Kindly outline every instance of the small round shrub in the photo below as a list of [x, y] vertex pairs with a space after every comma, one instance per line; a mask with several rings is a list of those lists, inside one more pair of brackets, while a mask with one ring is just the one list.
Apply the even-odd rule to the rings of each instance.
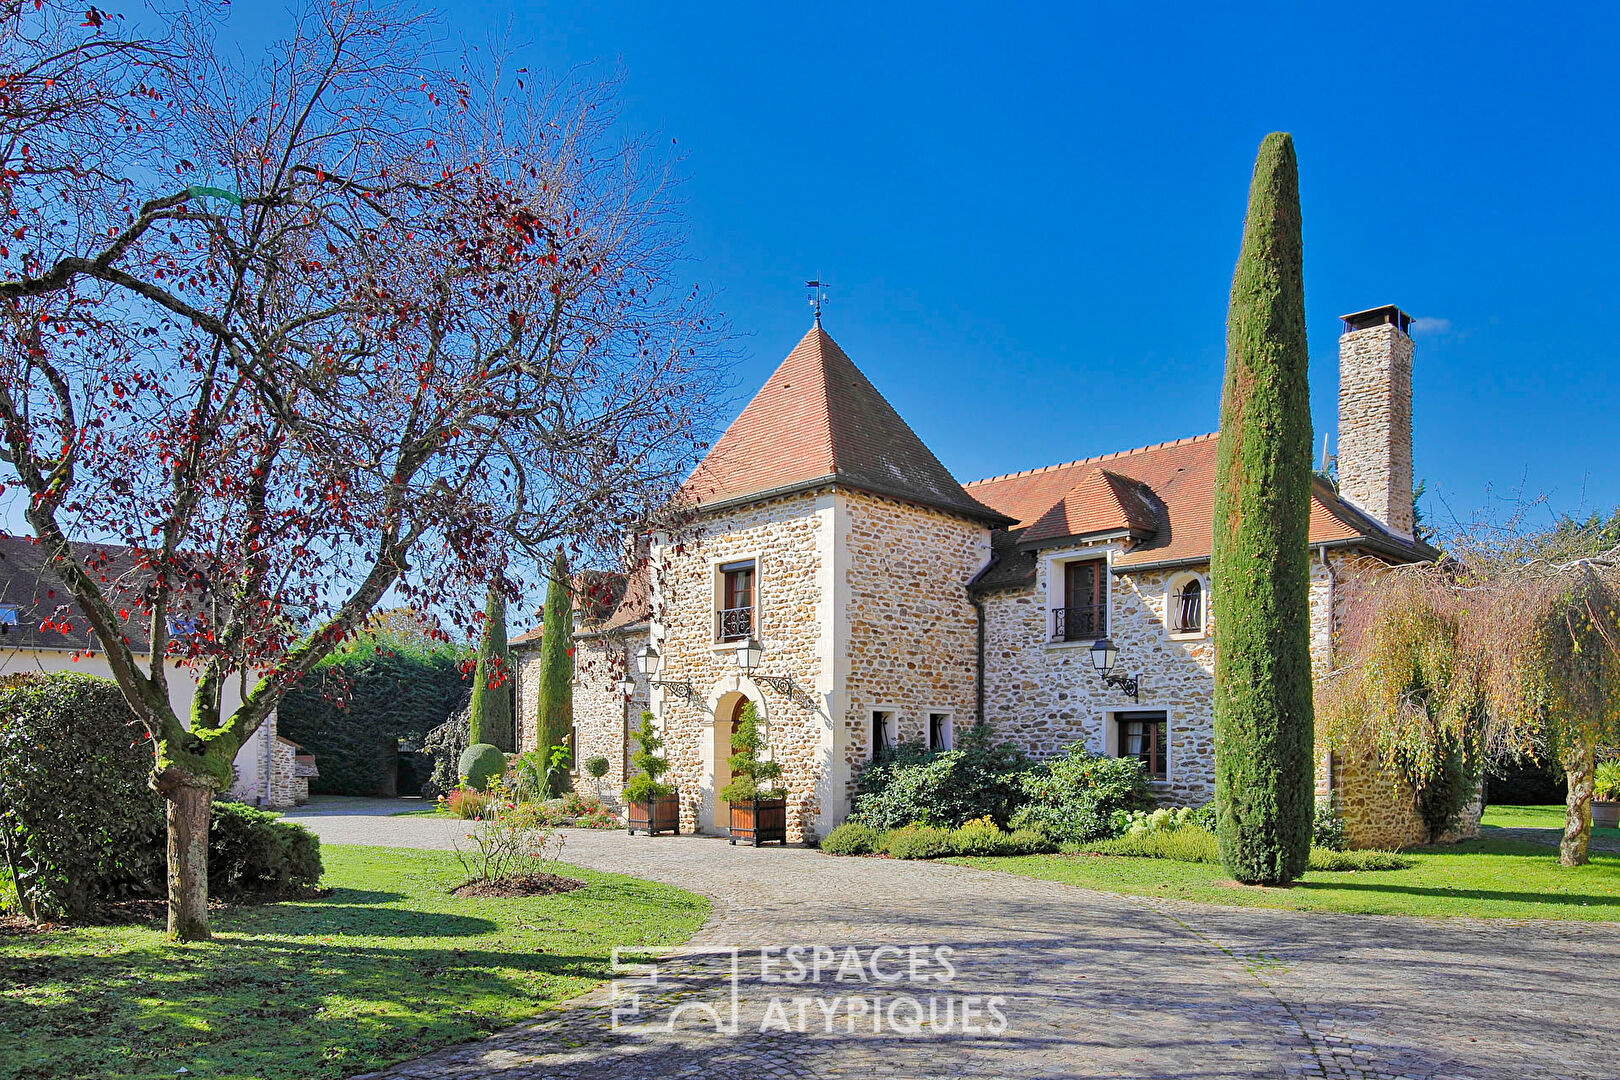
[[1054, 844], [1039, 830], [1028, 828], [1020, 828], [1007, 834], [1005, 842], [1005, 853], [1009, 855], [1028, 855], [1049, 853], [1056, 849]]
[[883, 850], [893, 857], [903, 859], [931, 859], [951, 854], [950, 830], [926, 825], [911, 825], [889, 831], [883, 838]]
[[882, 835], [872, 828], [856, 822], [846, 822], [832, 829], [820, 844], [820, 850], [835, 855], [865, 855], [877, 852], [882, 842]]
[[961, 856], [993, 856], [1006, 854], [1008, 834], [1001, 829], [989, 818], [980, 818], [968, 822], [951, 832], [949, 839], [950, 849], [953, 854]]
[[280, 819], [278, 815], [233, 802], [214, 801], [209, 830], [209, 893], [214, 898], [231, 899], [259, 894], [280, 894], [316, 887], [323, 871], [318, 838], [306, 828]]
[[479, 791], [487, 790], [490, 782], [504, 774], [506, 767], [505, 755], [493, 744], [478, 743], [470, 746], [462, 753], [458, 766], [458, 775], [466, 785]]
[[1315, 804], [1313, 815], [1312, 840], [1313, 846], [1332, 851], [1343, 851], [1347, 845], [1346, 823], [1334, 799], [1319, 799]]
[[610, 764], [607, 758], [602, 756], [594, 756], [585, 760], [584, 765], [585, 772], [594, 779], [600, 779], [606, 775], [610, 768]]

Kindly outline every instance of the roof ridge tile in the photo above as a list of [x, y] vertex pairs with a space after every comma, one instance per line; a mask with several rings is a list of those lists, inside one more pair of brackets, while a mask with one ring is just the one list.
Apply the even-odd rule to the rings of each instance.
[[993, 482], [1030, 476], [1172, 447], [1205, 441], [1218, 437], [1218, 431], [1193, 436], [1189, 436], [1134, 448], [1116, 451], [1081, 459], [964, 482], [963, 487], [967, 488]]

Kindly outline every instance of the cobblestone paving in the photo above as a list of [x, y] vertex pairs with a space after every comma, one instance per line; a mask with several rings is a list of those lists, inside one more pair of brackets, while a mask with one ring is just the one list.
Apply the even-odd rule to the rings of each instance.
[[[607, 987], [533, 1022], [375, 1074], [378, 1080], [544, 1080], [551, 1078], [760, 1077], [1269, 1077], [1372, 1078], [1610, 1078], [1620, 1075], [1620, 929], [1604, 924], [1348, 917], [1157, 902], [940, 864], [837, 858], [799, 849], [732, 847], [720, 840], [569, 831], [564, 858], [577, 864], [670, 882], [710, 896], [714, 915], [681, 957], [661, 964], [659, 988], [642, 1001], [651, 1016], [677, 1003], [723, 1000], [734, 947], [742, 947], [738, 1034], [718, 1035], [708, 1023], [682, 1023], [673, 1033], [613, 1033]], [[821, 1011], [834, 995], [894, 994], [893, 986], [836, 983], [825, 973], [803, 1024], [792, 999], [807, 991], [760, 980], [758, 947], [802, 944], [870, 954], [879, 945], [951, 946], [956, 977], [933, 990], [901, 985], [901, 993], [979, 999], [979, 1033], [964, 1033], [955, 1012], [951, 1030], [906, 1035], [837, 1013], [830, 1032]], [[464, 825], [441, 818], [303, 814], [327, 842], [442, 848]], [[1007, 1027], [997, 1034], [982, 1009], [997, 996]], [[787, 1032], [770, 1002], [786, 997]]]

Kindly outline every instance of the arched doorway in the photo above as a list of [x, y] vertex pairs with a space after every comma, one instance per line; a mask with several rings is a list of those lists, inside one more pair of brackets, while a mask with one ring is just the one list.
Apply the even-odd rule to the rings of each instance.
[[741, 693], [731, 693], [722, 698], [716, 707], [711, 750], [713, 765], [711, 780], [711, 829], [724, 835], [730, 828], [729, 807], [720, 794], [721, 789], [732, 779], [729, 760], [733, 752], [732, 740], [743, 710], [750, 700]]

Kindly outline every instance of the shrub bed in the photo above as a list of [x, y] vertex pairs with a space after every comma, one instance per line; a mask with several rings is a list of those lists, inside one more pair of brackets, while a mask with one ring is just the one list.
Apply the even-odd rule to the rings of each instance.
[[1142, 763], [1134, 758], [1111, 758], [1090, 752], [1080, 743], [1070, 745], [1065, 756], [1041, 765], [1023, 774], [1019, 782], [1024, 803], [1012, 817], [1014, 828], [1033, 828], [1058, 843], [1081, 843], [1113, 835], [1119, 828], [1121, 814], [1154, 807]]
[[1012, 744], [994, 742], [989, 725], [979, 725], [965, 733], [956, 749], [930, 752], [910, 743], [899, 744], [870, 765], [862, 776], [862, 794], [857, 798], [852, 819], [882, 831], [919, 823], [952, 830], [974, 819], [988, 817], [998, 825], [1008, 822], [1020, 795], [1018, 777], [1028, 766], [1028, 759]]

